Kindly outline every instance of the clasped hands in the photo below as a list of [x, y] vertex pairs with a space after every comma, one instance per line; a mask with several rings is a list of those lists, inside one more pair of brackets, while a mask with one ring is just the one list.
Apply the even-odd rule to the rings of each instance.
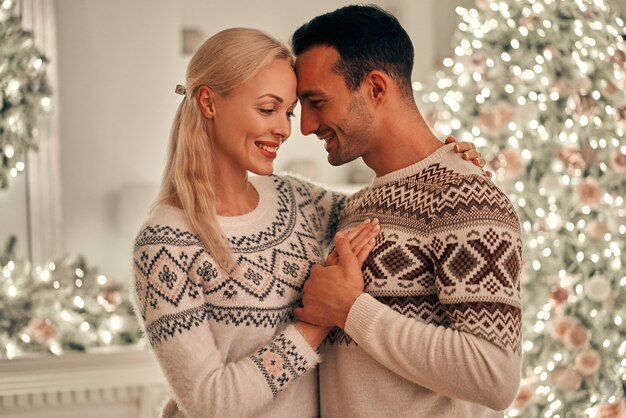
[[336, 326], [343, 328], [352, 304], [364, 292], [364, 281], [361, 269], [363, 263], [374, 246], [376, 237], [380, 230], [377, 218], [372, 221], [366, 220], [348, 233], [338, 232], [334, 239], [334, 249], [327, 258], [325, 266], [317, 265], [312, 267], [308, 281], [304, 284], [302, 302], [304, 307], [295, 309], [295, 314], [298, 320], [312, 324], [330, 328]]
[[381, 230], [377, 220], [371, 221], [367, 219], [353, 229], [346, 233], [342, 232], [336, 233], [334, 241], [335, 247], [327, 257], [325, 266], [317, 265], [313, 266], [308, 280], [303, 287], [303, 308], [296, 308], [294, 312], [297, 318], [296, 328], [313, 348], [317, 348], [325, 338], [333, 326], [345, 326], [346, 318], [352, 304], [363, 291], [364, 285], [361, 267], [368, 255], [375, 245], [375, 238]]

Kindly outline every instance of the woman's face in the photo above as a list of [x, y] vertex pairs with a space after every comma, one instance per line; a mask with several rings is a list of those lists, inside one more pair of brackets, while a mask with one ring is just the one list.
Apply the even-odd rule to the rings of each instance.
[[215, 110], [209, 130], [214, 146], [214, 162], [218, 175], [248, 171], [260, 175], [270, 175], [273, 171], [273, 162], [280, 146], [291, 134], [291, 120], [296, 102], [296, 76], [288, 60], [277, 59], [259, 71], [253, 78], [235, 88], [226, 96], [216, 96], [215, 101]]

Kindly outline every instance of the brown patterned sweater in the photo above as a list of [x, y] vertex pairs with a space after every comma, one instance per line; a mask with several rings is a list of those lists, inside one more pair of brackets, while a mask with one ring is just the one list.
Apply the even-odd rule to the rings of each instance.
[[351, 228], [367, 217], [379, 217], [382, 229], [375, 247], [363, 267], [366, 293], [357, 299], [348, 316], [345, 331], [333, 330], [320, 350], [324, 360], [320, 365], [321, 414], [326, 417], [392, 416], [397, 417], [497, 417], [512, 401], [519, 385], [520, 373], [521, 306], [520, 302], [521, 238], [518, 218], [509, 200], [479, 169], [459, 158], [448, 145], [441, 148], [422, 161], [374, 180], [372, 184], [348, 198], [339, 229]]

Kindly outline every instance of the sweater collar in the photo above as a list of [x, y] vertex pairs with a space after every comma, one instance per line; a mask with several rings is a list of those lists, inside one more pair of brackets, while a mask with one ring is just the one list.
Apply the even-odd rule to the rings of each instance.
[[419, 172], [430, 165], [442, 159], [447, 154], [453, 150], [455, 144], [448, 144], [443, 146], [423, 159], [415, 163], [408, 166], [378, 177], [375, 177], [372, 182], [371, 187], [376, 187], [391, 183], [400, 180], [418, 173]]

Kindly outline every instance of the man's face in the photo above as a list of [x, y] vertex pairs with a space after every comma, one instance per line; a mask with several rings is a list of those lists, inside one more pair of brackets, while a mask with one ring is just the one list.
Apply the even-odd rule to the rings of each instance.
[[301, 103], [302, 112], [301, 119], [301, 130], [304, 135], [315, 134], [320, 139], [325, 141], [325, 148], [328, 153], [328, 161], [333, 165], [341, 165], [367, 154], [369, 141], [373, 135], [372, 125], [372, 118], [361, 89], [352, 92], [348, 89], [343, 77], [333, 69], [340, 57], [338, 53], [334, 48], [326, 46], [315, 46], [297, 57], [295, 68], [297, 79], [297, 93]]

